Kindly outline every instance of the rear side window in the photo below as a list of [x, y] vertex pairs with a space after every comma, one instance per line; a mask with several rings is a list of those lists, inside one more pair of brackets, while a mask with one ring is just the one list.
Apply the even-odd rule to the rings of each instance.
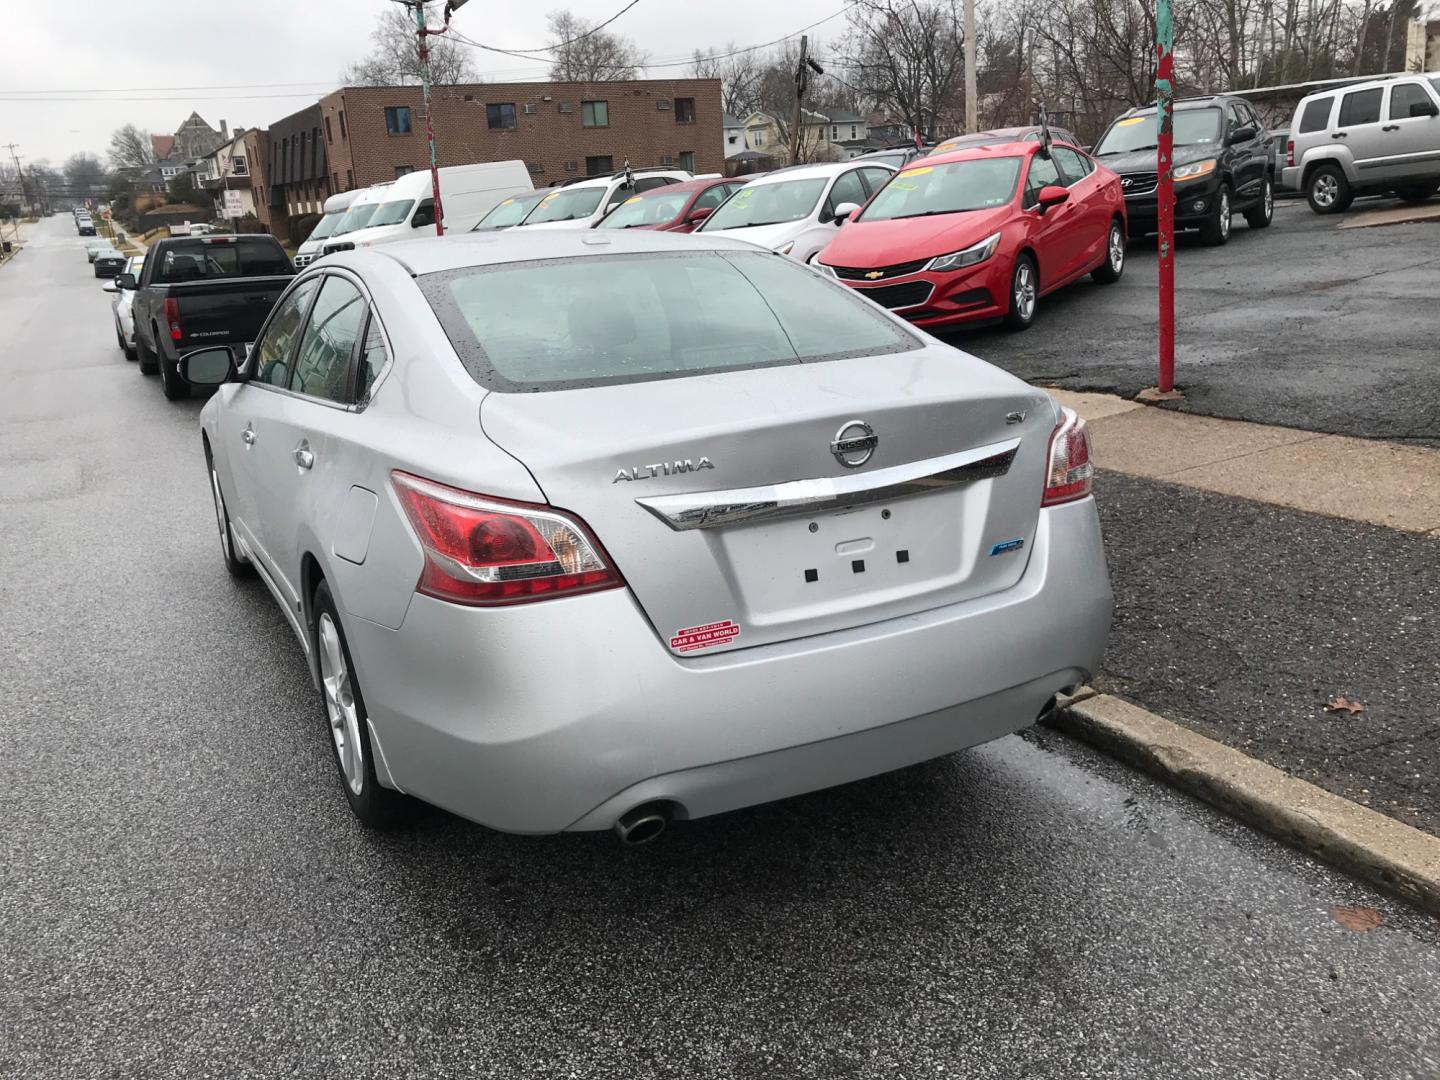
[[1392, 88], [1388, 116], [1391, 120], [1411, 118], [1411, 105], [1428, 105], [1432, 102], [1421, 84], [1395, 84]]
[[1373, 89], [1353, 92], [1345, 95], [1342, 100], [1338, 124], [1339, 128], [1379, 122], [1380, 116], [1380, 108], [1383, 91], [1380, 87]]
[[1303, 107], [1298, 128], [1300, 133], [1310, 133], [1327, 129], [1334, 98], [1328, 96], [1310, 101]]
[[764, 252], [706, 251], [584, 257], [478, 267], [427, 275], [417, 282], [470, 374], [485, 388], [506, 391], [539, 391], [680, 377], [869, 354], [888, 354], [919, 348], [917, 339], [862, 298], [823, 279], [796, 262]]
[[278, 244], [267, 238], [242, 238], [237, 241], [221, 243], [208, 243], [200, 239], [167, 244], [154, 271], [152, 284], [180, 284], [190, 281], [214, 280], [239, 277], [293, 275], [295, 270]]

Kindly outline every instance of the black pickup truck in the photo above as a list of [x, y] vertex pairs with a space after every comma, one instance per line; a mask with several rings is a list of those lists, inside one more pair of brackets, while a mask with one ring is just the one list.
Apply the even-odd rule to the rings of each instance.
[[138, 282], [130, 275], [121, 275], [120, 288], [137, 289], [133, 307], [136, 347], [142, 374], [161, 374], [165, 396], [173, 401], [189, 396], [189, 386], [180, 378], [177, 367], [180, 355], [202, 347], [245, 344], [254, 341], [267, 315], [296, 272], [280, 244], [269, 235], [219, 235], [215, 236], [166, 238], [150, 247]]

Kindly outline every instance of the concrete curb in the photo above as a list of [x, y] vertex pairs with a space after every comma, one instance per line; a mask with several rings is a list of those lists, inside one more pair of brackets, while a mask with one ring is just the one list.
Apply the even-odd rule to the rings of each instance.
[[1440, 838], [1333, 794], [1184, 727], [1116, 698], [1085, 689], [1066, 701], [1050, 722], [1053, 726], [1210, 803], [1233, 816], [1431, 913], [1440, 916]]

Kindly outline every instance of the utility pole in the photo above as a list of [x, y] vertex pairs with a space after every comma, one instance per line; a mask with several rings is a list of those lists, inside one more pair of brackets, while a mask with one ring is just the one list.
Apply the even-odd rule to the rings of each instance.
[[432, 183], [432, 196], [434, 209], [436, 236], [443, 236], [443, 209], [438, 174], [438, 165], [431, 104], [428, 37], [448, 32], [451, 17], [455, 11], [464, 5], [469, 0], [447, 0], [444, 15], [444, 26], [439, 30], [428, 29], [425, 12], [425, 0], [405, 0], [413, 9], [416, 20], [420, 70]]
[[975, 132], [978, 128], [976, 51], [975, 0], [964, 0], [963, 8], [964, 32], [965, 98], [965, 129], [967, 134]]
[[799, 58], [795, 75], [796, 101], [791, 138], [790, 165], [798, 164], [803, 130], [803, 98], [806, 91], [810, 72], [820, 75], [824, 74], [823, 68], [808, 56], [808, 35], [801, 35]]
[[1173, 29], [1171, 0], [1157, 0], [1156, 19], [1156, 44], [1157, 56], [1156, 91], [1157, 114], [1158, 232], [1159, 361], [1157, 388], [1141, 392], [1146, 400], [1169, 400], [1180, 396], [1174, 387], [1175, 341], [1175, 284], [1173, 149]]

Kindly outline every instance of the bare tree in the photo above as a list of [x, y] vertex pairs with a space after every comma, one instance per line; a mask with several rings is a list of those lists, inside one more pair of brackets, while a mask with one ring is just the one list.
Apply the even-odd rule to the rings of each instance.
[[566, 10], [549, 13], [550, 52], [553, 58], [550, 74], [551, 80], [569, 82], [594, 82], [634, 80], [649, 57], [633, 42], [624, 36], [602, 29]]
[[[376, 86], [417, 84], [421, 82], [416, 26], [409, 8], [391, 4], [378, 18], [371, 36], [373, 50], [367, 57], [345, 69], [340, 75], [346, 85]], [[438, 35], [429, 37], [429, 55], [430, 77], [433, 84], [475, 83], [479, 79], [468, 47], [449, 37]]]
[[62, 168], [67, 183], [73, 189], [94, 189], [103, 188], [106, 182], [107, 171], [103, 163], [96, 155], [88, 153], [77, 153], [68, 158]]
[[140, 129], [132, 123], [125, 125], [113, 133], [110, 143], [109, 156], [112, 166], [117, 168], [126, 167], [142, 168], [155, 163], [155, 158], [150, 133]]
[[719, 79], [722, 85], [722, 106], [724, 111], [742, 118], [755, 110], [758, 100], [762, 72], [754, 50], [738, 51], [733, 40], [720, 50], [713, 48], [695, 51], [690, 71], [691, 76], [696, 78]]
[[941, 118], [963, 101], [964, 58], [963, 51], [963, 24], [957, 0], [860, 0], [850, 10], [845, 62], [854, 73], [860, 92], [919, 132], [935, 134]]

